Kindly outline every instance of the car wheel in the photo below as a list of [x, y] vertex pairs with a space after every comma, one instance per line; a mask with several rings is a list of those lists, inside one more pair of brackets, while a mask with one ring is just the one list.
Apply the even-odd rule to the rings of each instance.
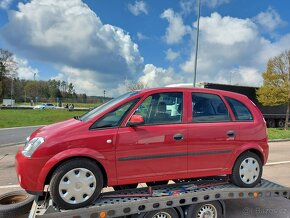
[[262, 163], [260, 157], [254, 153], [250, 152], [246, 152], [242, 154], [241, 154], [236, 161], [232, 171], [231, 180], [234, 184], [240, 187], [250, 188], [255, 186], [260, 182], [262, 174]]
[[53, 200], [59, 208], [66, 209], [74, 209], [87, 206], [91, 204], [100, 194], [103, 187], [103, 176], [101, 171], [97, 165], [93, 161], [83, 158], [74, 158], [76, 159], [69, 160], [60, 165], [54, 172], [51, 179], [50, 184], [50, 194]]
[[191, 205], [187, 208], [186, 217], [191, 218], [205, 218], [203, 217], [217, 218], [222, 217], [222, 208], [219, 202], [215, 201], [211, 201], [213, 202], [207, 202], [196, 204]]
[[157, 186], [164, 185], [168, 184], [168, 181], [157, 181], [155, 182], [148, 182], [145, 184], [149, 187], [150, 186]]
[[22, 190], [18, 191], [9, 192], [1, 195], [0, 196], [0, 217], [8, 217], [6, 216], [13, 217], [17, 217], [24, 214], [28, 213], [30, 210], [35, 197], [36, 196], [31, 195], [26, 192]]
[[137, 188], [138, 184], [127, 184], [129, 185], [125, 185], [113, 186], [114, 190], [116, 191], [129, 189], [133, 189]]

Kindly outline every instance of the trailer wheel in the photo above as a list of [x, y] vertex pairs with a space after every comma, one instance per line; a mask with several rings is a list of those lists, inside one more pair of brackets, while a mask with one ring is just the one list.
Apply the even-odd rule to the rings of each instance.
[[246, 152], [242, 154], [241, 154], [236, 161], [232, 171], [231, 180], [234, 184], [240, 187], [249, 188], [251, 188], [255, 186], [260, 182], [262, 173], [262, 164], [261, 160], [259, 156], [252, 152]]
[[277, 127], [282, 128], [284, 128], [285, 124], [285, 120], [283, 119], [279, 119], [277, 122]]
[[179, 218], [179, 216], [175, 209], [173, 208], [169, 208], [165, 209], [159, 210], [147, 212], [139, 214], [132, 215], [132, 218]]
[[207, 202], [196, 204], [190, 205], [186, 210], [186, 218], [202, 218], [206, 217], [213, 218], [217, 218], [221, 217], [222, 213], [222, 208], [219, 202], [217, 201], [213, 201], [211, 202]]
[[97, 165], [93, 161], [83, 158], [76, 158], [67, 161], [60, 165], [54, 172], [51, 179], [50, 184], [50, 194], [53, 200], [59, 208], [66, 209], [74, 209], [87, 206], [91, 204], [100, 194], [103, 187], [103, 176], [101, 171]]
[[267, 119], [266, 124], [267, 122], [267, 127], [271, 128], [275, 128], [276, 126], [275, 119]]
[[127, 184], [129, 185], [125, 185], [113, 186], [114, 190], [116, 191], [129, 189], [133, 189], [137, 188], [138, 184]]
[[22, 190], [18, 191], [9, 192], [1, 195], [0, 196], [0, 217], [8, 217], [6, 216], [13, 217], [17, 217], [18, 215], [22, 215], [27, 213], [30, 211], [32, 204], [34, 200], [34, 196], [30, 195], [26, 192]]

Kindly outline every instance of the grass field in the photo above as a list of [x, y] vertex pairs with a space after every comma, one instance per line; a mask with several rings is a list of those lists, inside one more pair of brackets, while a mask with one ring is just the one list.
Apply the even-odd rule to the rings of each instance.
[[[25, 126], [44, 125], [53, 123], [61, 121], [77, 116], [81, 115], [85, 113], [84, 111], [77, 111], [57, 110], [0, 110], [0, 128], [16, 127]], [[277, 128], [269, 128], [268, 133], [269, 139], [290, 139], [290, 130], [285, 130]]]
[[7, 109], [9, 110], [0, 110], [0, 128], [16, 127], [25, 126], [44, 125], [53, 123], [61, 121], [77, 116], [81, 115], [85, 113], [85, 111], [78, 111], [56, 110], [13, 110]]

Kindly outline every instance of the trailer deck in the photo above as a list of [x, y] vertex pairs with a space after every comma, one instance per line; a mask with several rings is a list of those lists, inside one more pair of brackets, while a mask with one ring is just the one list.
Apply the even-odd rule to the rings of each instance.
[[253, 188], [240, 188], [228, 182], [224, 179], [217, 178], [219, 179], [201, 180], [193, 182], [173, 184], [158, 186], [151, 188], [141, 188], [103, 193], [99, 199], [92, 205], [88, 207], [71, 210], [61, 210], [55, 207], [49, 196], [45, 198], [38, 198], [34, 203], [29, 218], [39, 217], [64, 217], [115, 217], [124, 216], [168, 208], [177, 207], [211, 201], [231, 199], [265, 198], [270, 197], [281, 197], [290, 198], [290, 188], [263, 179], [260, 184]]

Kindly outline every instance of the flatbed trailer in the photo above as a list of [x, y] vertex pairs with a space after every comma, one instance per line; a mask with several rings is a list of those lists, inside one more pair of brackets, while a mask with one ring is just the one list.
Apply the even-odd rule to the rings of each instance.
[[[188, 182], [158, 186], [133, 189], [118, 191], [105, 192], [89, 207], [70, 210], [62, 210], [56, 207], [49, 196], [38, 197], [34, 202], [28, 218], [33, 218], [60, 217], [64, 218], [69, 217], [80, 218], [103, 217], [134, 217], [132, 218], [165, 217], [181, 218], [188, 217], [198, 217], [192, 215], [192, 211], [196, 211], [195, 207], [203, 209], [208, 205], [215, 207], [218, 206], [219, 211], [212, 209], [213, 213], [217, 213], [218, 217], [225, 217], [226, 213], [226, 208], [223, 200], [232, 199], [247, 199], [260, 198], [283, 197], [290, 199], [290, 188], [286, 187], [280, 185], [264, 179], [254, 188], [240, 188], [228, 182], [226, 178], [218, 177], [209, 179], [205, 179]], [[171, 215], [170, 211], [176, 211]], [[207, 217], [216, 217], [214, 216], [204, 216]]]

